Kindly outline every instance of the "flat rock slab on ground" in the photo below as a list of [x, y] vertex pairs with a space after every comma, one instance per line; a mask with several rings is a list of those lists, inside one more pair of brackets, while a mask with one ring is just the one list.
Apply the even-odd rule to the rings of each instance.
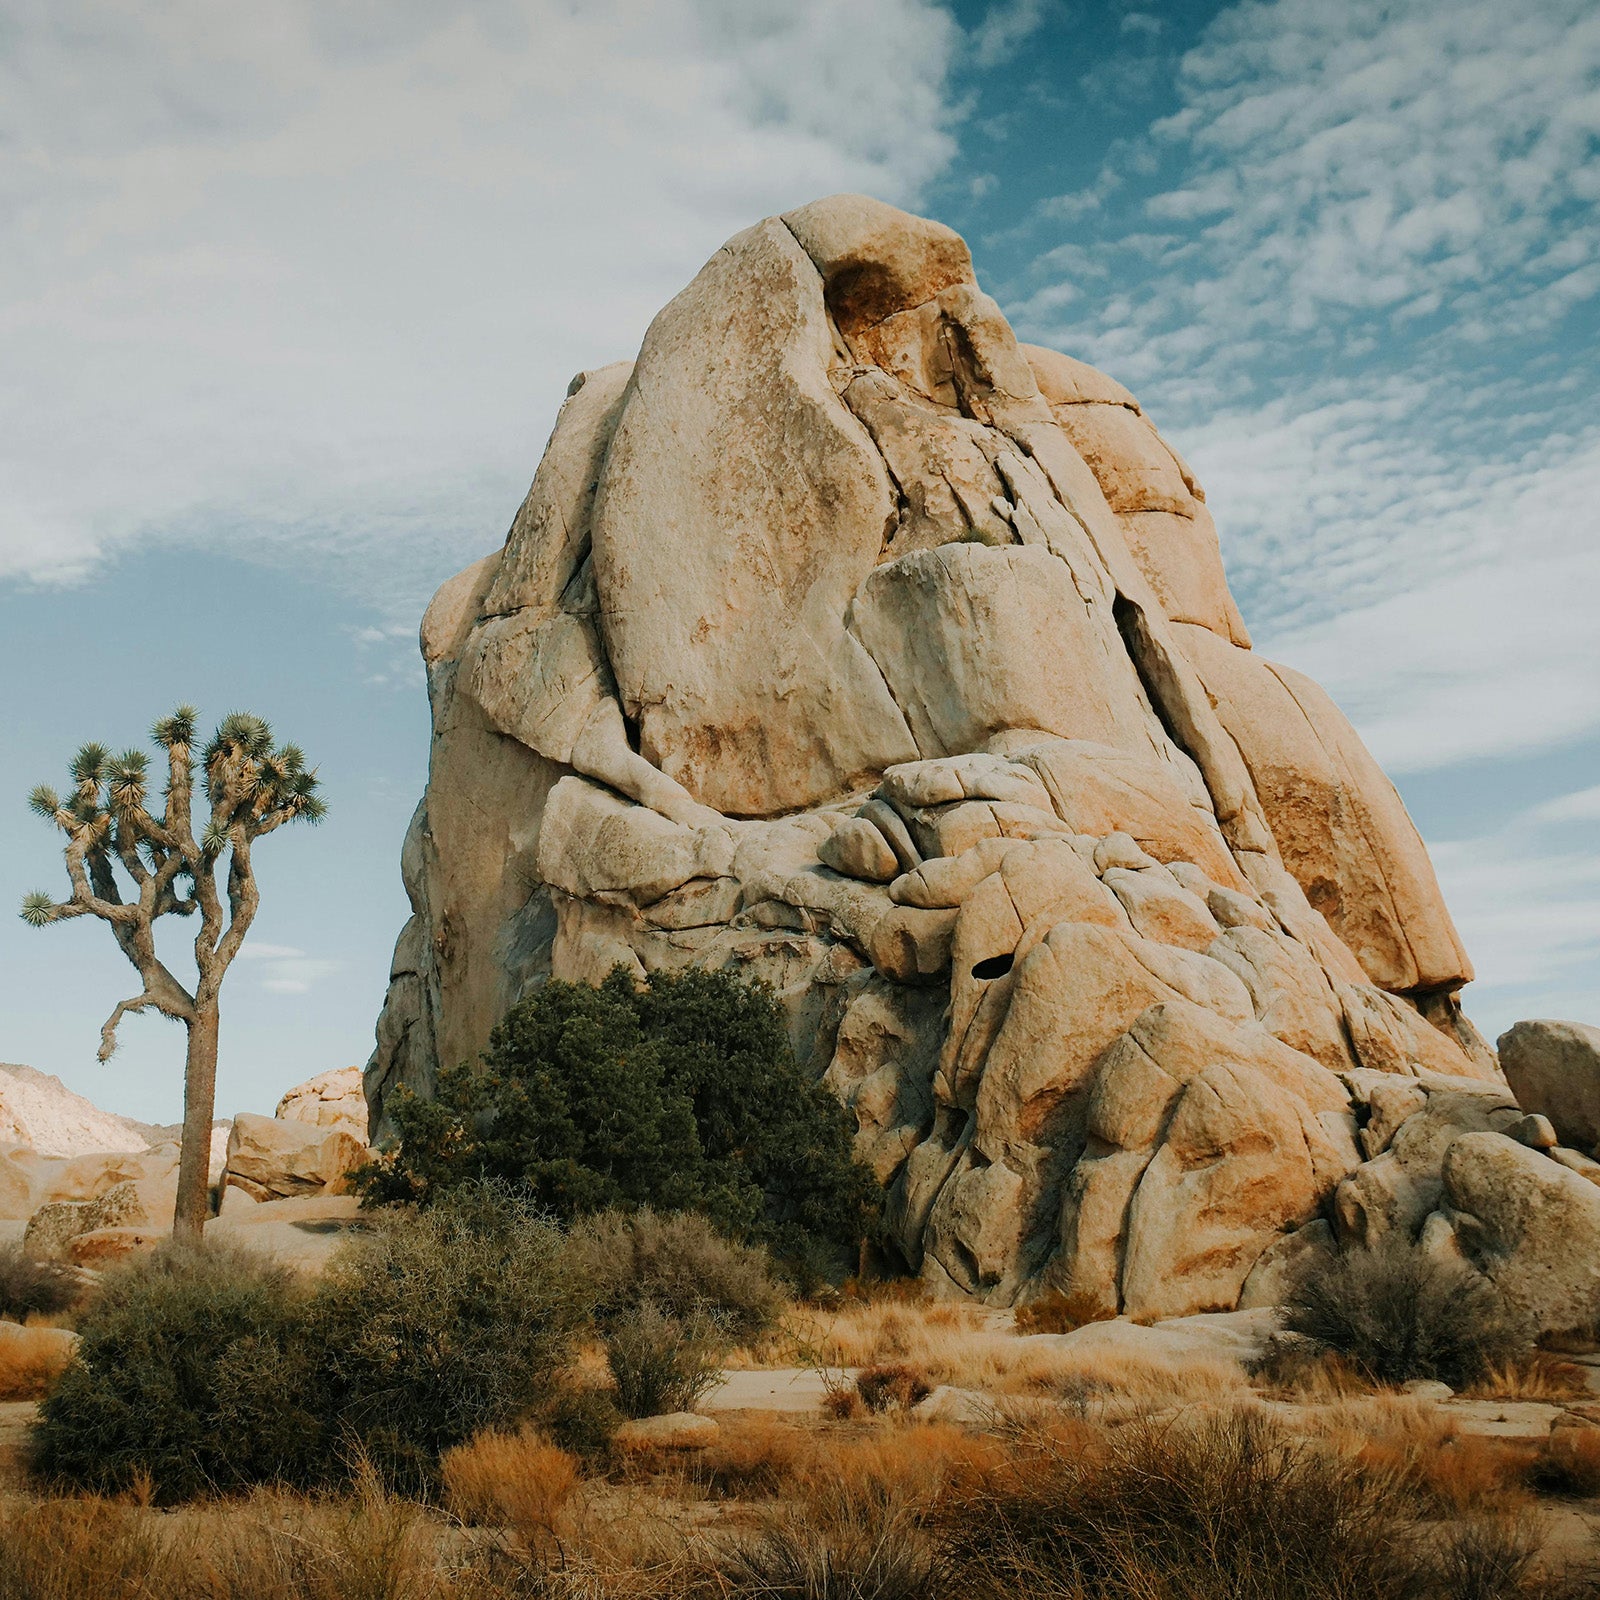
[[828, 1375], [828, 1382], [816, 1369], [798, 1368], [725, 1371], [721, 1384], [701, 1400], [699, 1409], [704, 1412], [755, 1410], [791, 1412], [814, 1412], [822, 1407], [831, 1383], [835, 1386], [847, 1384], [854, 1375], [854, 1369], [834, 1369]]
[[359, 1200], [354, 1196], [307, 1196], [259, 1203], [207, 1222], [206, 1239], [211, 1242], [228, 1244], [272, 1257], [299, 1270], [314, 1272], [323, 1270], [341, 1245], [367, 1225], [360, 1215]]
[[1537, 1440], [1548, 1437], [1555, 1419], [1563, 1414], [1565, 1406], [1551, 1403], [1453, 1399], [1439, 1403], [1438, 1410], [1462, 1434], [1504, 1438]]
[[1078, 1356], [1097, 1354], [1130, 1355], [1154, 1360], [1223, 1359], [1243, 1363], [1259, 1355], [1278, 1326], [1278, 1311], [1268, 1307], [1234, 1312], [1199, 1314], [1142, 1325], [1122, 1318], [1088, 1324], [1069, 1333], [1026, 1335], [1026, 1340]]

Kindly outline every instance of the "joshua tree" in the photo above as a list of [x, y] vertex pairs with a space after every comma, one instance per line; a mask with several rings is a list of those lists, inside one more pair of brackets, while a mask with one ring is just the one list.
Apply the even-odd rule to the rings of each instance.
[[[208, 1208], [207, 1183], [218, 1046], [220, 986], [257, 912], [259, 895], [251, 859], [253, 842], [289, 821], [320, 822], [326, 808], [300, 750], [291, 744], [274, 748], [269, 725], [251, 714], [226, 716], [200, 755], [201, 777], [211, 816], [197, 839], [192, 825], [196, 708], [183, 706], [154, 725], [151, 738], [167, 753], [167, 779], [160, 816], [147, 806], [148, 757], [135, 748], [115, 757], [101, 744], [84, 744], [71, 763], [72, 792], [64, 799], [42, 784], [30, 796], [31, 809], [63, 831], [71, 896], [57, 903], [46, 892], [27, 895], [20, 914], [34, 928], [90, 914], [103, 919], [143, 982], [142, 993], [117, 1005], [102, 1028], [98, 1058], [105, 1062], [116, 1048], [116, 1029], [125, 1014], [150, 1009], [182, 1022], [187, 1030], [184, 1115], [174, 1232], [179, 1239], [198, 1240]], [[191, 994], [155, 954], [155, 923], [167, 914], [200, 917], [193, 950], [198, 979]], [[228, 857], [225, 907], [216, 872], [225, 853]], [[134, 892], [125, 899], [116, 870], [120, 865]]]

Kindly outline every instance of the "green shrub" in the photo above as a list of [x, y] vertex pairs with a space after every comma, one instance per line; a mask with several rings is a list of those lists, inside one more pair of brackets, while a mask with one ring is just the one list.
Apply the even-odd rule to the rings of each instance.
[[429, 1488], [441, 1453], [482, 1429], [508, 1426], [549, 1398], [572, 1355], [575, 1337], [589, 1319], [590, 1301], [568, 1263], [560, 1230], [522, 1201], [489, 1187], [469, 1184], [433, 1208], [378, 1217], [372, 1233], [345, 1246], [324, 1276], [311, 1307], [327, 1409], [347, 1449], [368, 1458], [389, 1484], [413, 1492]]
[[679, 1319], [646, 1299], [611, 1319], [602, 1330], [602, 1342], [615, 1385], [616, 1403], [625, 1416], [639, 1418], [689, 1410], [718, 1382], [728, 1339], [715, 1320], [698, 1311]]
[[533, 1415], [540, 1430], [555, 1444], [588, 1461], [600, 1460], [608, 1454], [614, 1434], [624, 1419], [611, 1390], [569, 1381], [557, 1388]]
[[146, 1474], [163, 1503], [262, 1481], [299, 1481], [313, 1472], [324, 1440], [321, 1400], [308, 1341], [309, 1292], [290, 1271], [243, 1252], [170, 1246], [106, 1274], [82, 1321], [76, 1356], [44, 1403], [35, 1439], [35, 1463], [44, 1476], [103, 1492], [123, 1492]]
[[630, 1213], [614, 1209], [577, 1222], [568, 1234], [573, 1266], [594, 1297], [597, 1318], [602, 1324], [641, 1302], [651, 1301], [669, 1316], [682, 1319], [701, 1314], [714, 1318], [731, 1340], [747, 1343], [774, 1325], [786, 1302], [765, 1249], [734, 1242], [723, 1235], [709, 1219], [696, 1213], [661, 1214], [648, 1207]]
[[1348, 1250], [1331, 1262], [1320, 1261], [1292, 1282], [1284, 1305], [1283, 1330], [1343, 1356], [1373, 1380], [1395, 1384], [1415, 1378], [1437, 1379], [1459, 1389], [1483, 1377], [1491, 1368], [1532, 1348], [1532, 1333], [1490, 1281], [1464, 1264], [1428, 1255], [1403, 1235], [1394, 1235], [1374, 1247]]
[[882, 1196], [870, 1173], [852, 1161], [852, 1118], [823, 1086], [806, 1081], [793, 1057], [780, 1008], [768, 987], [719, 972], [656, 973], [638, 988], [620, 966], [598, 988], [551, 981], [507, 1015], [493, 1034], [480, 1071], [464, 1065], [441, 1071], [433, 1100], [397, 1093], [392, 1114], [401, 1139], [397, 1152], [369, 1167], [357, 1181], [370, 1200], [431, 1200], [468, 1180], [493, 1179], [515, 1184], [559, 1218], [570, 1219], [614, 1206], [703, 1211], [728, 1234], [767, 1244], [807, 1277], [846, 1270], [874, 1227]]
[[560, 1230], [502, 1193], [471, 1185], [425, 1213], [394, 1213], [374, 1218], [371, 1234], [347, 1245], [315, 1286], [251, 1253], [173, 1247], [110, 1274], [84, 1316], [77, 1356], [43, 1407], [36, 1462], [43, 1475], [94, 1490], [121, 1491], [147, 1475], [162, 1503], [271, 1481], [310, 1487], [338, 1481], [370, 1463], [388, 1485], [414, 1494], [431, 1491], [440, 1453], [482, 1429], [511, 1424], [552, 1397], [591, 1307], [568, 1264]]
[[78, 1276], [70, 1266], [58, 1261], [33, 1258], [25, 1255], [19, 1242], [0, 1246], [0, 1316], [22, 1321], [30, 1314], [52, 1316], [68, 1310], [80, 1298], [82, 1291]]

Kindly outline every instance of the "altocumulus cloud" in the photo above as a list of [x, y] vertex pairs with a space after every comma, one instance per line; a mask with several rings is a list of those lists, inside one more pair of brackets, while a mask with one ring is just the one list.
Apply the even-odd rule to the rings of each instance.
[[[1403, 771], [1575, 739], [1600, 730], [1600, 659], [1587, 618], [1600, 576], [1600, 381], [1586, 359], [1600, 277], [1600, 13], [1586, 0], [1538, 0], [1511, 9], [1490, 0], [1273, 0], [1224, 10], [1175, 70], [1179, 109], [1161, 118], [1093, 188], [1046, 204], [1040, 215], [1081, 220], [1039, 255], [1021, 319], [1035, 336], [1085, 355], [1138, 388], [1207, 482], [1234, 582], [1259, 645], [1320, 677], [1363, 725], [1382, 760]], [[1162, 178], [1111, 208], [1127, 177], [1155, 164]]]
[[631, 353], [650, 317], [725, 237], [757, 216], [835, 189], [863, 188], [909, 203], [953, 155], [945, 85], [960, 31], [934, 0], [687, 0], [364, 5], [352, 0], [295, 0], [269, 7], [195, 1], [134, 9], [82, 0], [13, 2], [0, 70], [0, 203], [13, 221], [0, 267], [0, 575], [70, 580], [131, 541], [200, 541], [312, 567], [410, 611], [441, 572], [493, 542], [520, 493], [571, 373]]

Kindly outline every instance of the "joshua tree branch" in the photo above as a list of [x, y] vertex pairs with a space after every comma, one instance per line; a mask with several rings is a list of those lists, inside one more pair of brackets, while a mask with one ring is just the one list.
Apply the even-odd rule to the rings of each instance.
[[103, 1063], [110, 1059], [117, 1046], [116, 1030], [125, 1014], [142, 1012], [151, 1006], [175, 1020], [186, 1021], [193, 1017], [193, 1007], [186, 993], [168, 976], [167, 982], [176, 993], [163, 996], [147, 991], [136, 997], [119, 1003], [101, 1029], [101, 1041], [96, 1058]]

